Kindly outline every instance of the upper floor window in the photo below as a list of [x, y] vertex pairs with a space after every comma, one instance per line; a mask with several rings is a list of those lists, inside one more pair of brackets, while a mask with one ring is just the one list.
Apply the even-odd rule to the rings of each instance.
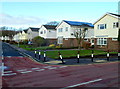
[[58, 31], [59, 32], [63, 32], [63, 28], [59, 28]]
[[44, 35], [46, 32], [46, 30], [44, 30]]
[[106, 29], [107, 28], [106, 24], [99, 24], [98, 27], [98, 29]]
[[65, 31], [67, 32], [68, 31], [68, 27], [65, 27]]
[[118, 22], [114, 22], [113, 24], [113, 28], [118, 28], [119, 24]]
[[43, 34], [43, 31], [41, 31], [40, 34]]

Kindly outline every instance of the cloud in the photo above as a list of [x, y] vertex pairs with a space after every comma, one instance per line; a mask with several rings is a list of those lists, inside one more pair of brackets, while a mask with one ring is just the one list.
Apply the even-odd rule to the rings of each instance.
[[45, 19], [33, 16], [12, 16], [8, 14], [2, 13], [0, 15], [0, 21], [1, 19], [0, 25], [5, 26], [10, 26], [14, 27], [17, 26], [21, 27], [28, 26], [39, 26], [39, 27], [43, 24], [47, 23], [47, 19], [46, 21]]

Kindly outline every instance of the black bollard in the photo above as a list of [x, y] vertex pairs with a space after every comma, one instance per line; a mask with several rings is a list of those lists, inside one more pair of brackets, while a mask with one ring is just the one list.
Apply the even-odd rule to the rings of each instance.
[[107, 61], [109, 61], [109, 49], [107, 52]]
[[65, 64], [63, 60], [62, 56], [60, 52], [58, 52], [59, 56], [60, 60], [61, 58], [62, 64]]
[[91, 59], [92, 63], [93, 62], [94, 54], [94, 50], [92, 50]]
[[44, 63], [46, 60], [46, 51], [44, 51]]
[[35, 49], [35, 57], [38, 55], [36, 54], [37, 52]]
[[39, 50], [39, 59], [41, 59], [41, 52]]
[[77, 63], [79, 63], [79, 59], [80, 55], [80, 53], [79, 55], [80, 51], [78, 51], [77, 56]]

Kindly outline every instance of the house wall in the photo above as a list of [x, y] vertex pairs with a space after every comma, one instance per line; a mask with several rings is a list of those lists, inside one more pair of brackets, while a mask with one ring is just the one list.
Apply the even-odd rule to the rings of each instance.
[[[118, 28], [113, 28], [113, 22], [118, 22], [118, 19], [114, 17], [109, 15], [105, 15], [103, 18], [94, 25], [94, 34], [96, 38], [103, 37], [105, 37], [110, 38], [108, 37], [117, 38], [118, 36]], [[107, 29], [98, 29], [98, 25], [101, 24], [107, 24]]]
[[[39, 36], [40, 36], [46, 39], [55, 39], [56, 37], [56, 30], [54, 29], [46, 29], [43, 25], [39, 30]], [[44, 34], [41, 34], [41, 30], [43, 33]]]
[[[72, 26], [71, 26], [65, 22], [62, 22], [57, 28], [57, 38], [62, 37], [63, 37], [63, 46], [66, 47], [77, 47], [78, 46], [77, 41], [74, 35], [73, 35], [76, 29], [77, 30], [82, 29], [83, 31], [84, 27]], [[87, 33], [86, 38], [87, 38], [91, 39], [89, 38], [94, 37], [94, 32], [93, 28], [90, 27], [90, 29], [89, 27]], [[61, 32], [59, 32], [60, 27], [61, 28], [63, 28], [63, 31]], [[66, 29], [64, 28], [68, 27], [68, 31], [66, 31]], [[90, 30], [90, 31], [89, 32], [89, 30]], [[91, 30], [92, 30], [92, 31], [91, 32]], [[92, 34], [92, 32], [93, 32], [93, 33]]]
[[[98, 48], [100, 49], [113, 51], [117, 51], [118, 49], [118, 41], [113, 41], [112, 38], [118, 38], [118, 28], [113, 28], [113, 24], [114, 22], [118, 22], [118, 18], [115, 17], [107, 14], [99, 20], [94, 24], [94, 29], [95, 41], [94, 45], [95, 43], [95, 48], [99, 49]], [[97, 39], [100, 38], [107, 38], [107, 45], [97, 45]], [[100, 24], [107, 24], [107, 28], [105, 29], [98, 29], [98, 25]], [[119, 25], [120, 27], [120, 22]]]
[[28, 36], [28, 39], [32, 40], [34, 37], [39, 36], [39, 32], [35, 32], [30, 29], [29, 28], [27, 32]]

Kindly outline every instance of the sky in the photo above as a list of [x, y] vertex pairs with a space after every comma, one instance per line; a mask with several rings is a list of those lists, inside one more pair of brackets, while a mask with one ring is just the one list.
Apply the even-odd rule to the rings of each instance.
[[0, 26], [9, 26], [18, 28], [19, 27], [25, 28], [26, 27], [39, 27], [44, 24], [51, 21], [57, 21], [61, 22], [63, 20], [75, 21], [88, 22], [93, 23], [106, 13], [109, 12], [114, 13], [118, 13], [118, 3], [117, 1], [105, 2], [35, 2], [37, 1], [31, 2], [19, 2], [11, 1], [13, 2], [3, 1], [5, 2], [0, 2]]

